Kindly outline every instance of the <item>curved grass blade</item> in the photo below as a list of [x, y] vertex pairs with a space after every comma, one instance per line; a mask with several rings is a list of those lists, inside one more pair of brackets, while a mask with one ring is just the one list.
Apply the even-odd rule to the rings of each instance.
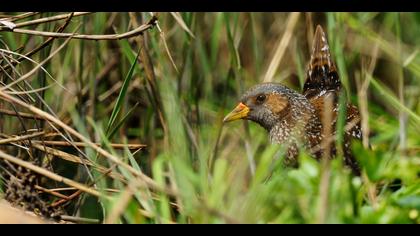
[[132, 78], [133, 72], [135, 67], [141, 50], [139, 50], [137, 54], [125, 79], [124, 80], [122, 87], [119, 94], [115, 105], [111, 114], [111, 116], [107, 126], [106, 133], [108, 136], [111, 127], [112, 127], [121, 109], [123, 101], [126, 95], [129, 84]]
[[109, 133], [108, 135], [108, 139], [111, 139], [119, 129], [124, 123], [130, 115], [138, 105], [140, 103], [136, 103], [126, 114], [115, 126]]

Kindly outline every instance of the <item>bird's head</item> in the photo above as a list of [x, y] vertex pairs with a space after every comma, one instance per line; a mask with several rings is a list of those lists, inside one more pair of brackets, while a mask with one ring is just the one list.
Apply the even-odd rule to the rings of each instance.
[[223, 121], [226, 122], [242, 119], [251, 120], [258, 123], [266, 129], [271, 130], [277, 123], [291, 115], [291, 98], [300, 94], [282, 85], [274, 83], [262, 83], [264, 84], [259, 84], [249, 89], [242, 97], [238, 105], [225, 117]]

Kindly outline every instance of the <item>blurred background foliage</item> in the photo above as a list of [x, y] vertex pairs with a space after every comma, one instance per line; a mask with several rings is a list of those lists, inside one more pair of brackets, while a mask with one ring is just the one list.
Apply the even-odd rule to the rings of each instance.
[[[420, 13], [338, 13], [158, 13], [156, 25], [139, 36], [118, 40], [86, 40], [72, 39], [43, 66], [51, 76], [40, 70], [26, 81], [34, 88], [50, 87], [38, 93], [59, 118], [131, 166], [151, 177], [158, 184], [174, 190], [175, 195], [140, 186], [133, 175], [121, 166], [117, 167], [88, 147], [81, 148], [90, 161], [113, 168], [125, 181], [107, 177], [93, 168], [89, 169], [97, 180], [94, 188], [100, 189], [102, 194], [110, 197], [95, 197], [84, 193], [64, 206], [68, 215], [97, 219], [101, 222], [148, 223], [420, 223], [420, 54]], [[342, 165], [341, 158], [334, 159], [328, 169], [302, 153], [298, 170], [282, 167], [281, 147], [270, 144], [265, 130], [253, 123], [241, 122], [222, 124], [222, 119], [236, 104], [240, 96], [247, 88], [264, 80], [275, 57], [281, 58], [275, 64], [271, 80], [302, 91], [314, 30], [317, 24], [322, 25], [327, 35], [333, 57], [337, 64], [348, 98], [362, 110], [365, 130], [370, 137], [371, 149], [360, 143], [354, 143], [353, 151], [363, 166], [363, 177], [355, 177]], [[72, 18], [64, 32], [97, 35], [127, 32], [151, 20], [151, 13], [94, 13]], [[2, 31], [0, 35], [0, 48], [24, 54], [47, 39], [39, 36]], [[86, 171], [82, 166], [60, 159], [52, 159], [51, 171], [83, 183], [91, 184]], [[48, 123], [25, 121], [25, 129], [17, 117], [2, 114], [1, 133], [9, 135], [20, 134], [26, 129], [48, 127]], [[37, 65], [27, 59], [11, 70], [0, 70], [1, 80], [7, 84], [8, 75], [16, 79], [33, 69]], [[39, 63], [67, 41], [60, 37], [29, 58]], [[109, 143], [131, 143], [148, 145], [139, 151], [111, 149]], [[63, 24], [62, 20], [24, 28], [42, 31], [55, 31]], [[23, 19], [28, 20], [54, 16], [61, 13], [41, 13]], [[61, 150], [80, 157], [80, 153], [69, 147]], [[32, 105], [47, 111], [37, 97]], [[328, 180], [321, 185], [321, 174], [327, 172]], [[2, 107], [12, 110], [10, 104], [2, 102]], [[4, 147], [8, 152], [17, 156], [17, 151]], [[1, 13], [6, 17], [21, 13]], [[64, 194], [71, 195], [76, 190], [66, 190]], [[47, 186], [64, 184], [45, 182]], [[0, 59], [2, 68], [8, 64]]]

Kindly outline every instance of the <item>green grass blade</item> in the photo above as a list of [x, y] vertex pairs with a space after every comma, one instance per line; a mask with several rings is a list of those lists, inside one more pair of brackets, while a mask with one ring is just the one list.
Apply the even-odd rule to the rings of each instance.
[[392, 93], [385, 88], [377, 81], [369, 75], [368, 76], [370, 77], [372, 85], [374, 86], [383, 97], [391, 103], [391, 105], [405, 112], [417, 122], [417, 125], [420, 125], [420, 116], [415, 113], [410, 109], [400, 102], [396, 97], [392, 95]]
[[132, 78], [133, 72], [135, 67], [137, 63], [137, 60], [139, 56], [140, 52], [140, 49], [132, 63], [131, 67], [125, 79], [124, 80], [122, 87], [119, 94], [115, 105], [111, 114], [111, 116], [107, 126], [107, 127], [106, 131], [107, 135], [110, 129], [113, 125], [120, 111], [123, 104], [124, 99], [126, 95], [129, 84]]
[[109, 139], [111, 139], [119, 129], [130, 116], [131, 114], [135, 109], [138, 105], [138, 103], [136, 103], [126, 114], [115, 126], [109, 133], [108, 136]]

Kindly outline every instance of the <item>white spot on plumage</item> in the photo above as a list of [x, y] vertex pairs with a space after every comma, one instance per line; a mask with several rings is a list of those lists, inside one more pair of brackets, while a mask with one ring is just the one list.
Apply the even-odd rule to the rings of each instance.
[[319, 97], [323, 96], [326, 92], [326, 90], [321, 90], [319, 94], [318, 95]]

